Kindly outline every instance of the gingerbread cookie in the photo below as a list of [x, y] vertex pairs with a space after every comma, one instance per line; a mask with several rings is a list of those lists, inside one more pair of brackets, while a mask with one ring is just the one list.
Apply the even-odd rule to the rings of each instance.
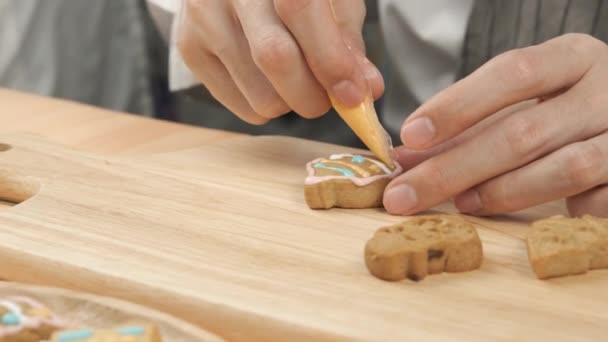
[[134, 324], [114, 328], [112, 329], [98, 329], [98, 330], [87, 328], [57, 332], [52, 337], [51, 342], [160, 342], [161, 340], [158, 330], [153, 324]]
[[305, 196], [308, 206], [313, 209], [327, 209], [335, 207], [355, 209], [381, 207], [384, 190], [388, 183], [403, 171], [396, 162], [393, 170], [380, 161], [374, 158], [360, 155], [346, 154], [337, 154], [327, 158], [319, 158], [308, 163], [306, 167], [308, 175], [305, 181]]
[[581, 218], [569, 218], [562, 216], [556, 216], [537, 221], [533, 223], [527, 237], [528, 254], [531, 265], [537, 277], [541, 279], [586, 273], [588, 270], [608, 268], [608, 219], [603, 219], [590, 216], [585, 216]]
[[483, 255], [482, 244], [475, 228], [461, 217], [456, 215], [435, 215], [431, 216], [419, 216], [389, 227], [380, 228], [368, 242], [365, 247], [365, 263], [371, 274], [383, 280], [395, 281], [409, 278], [416, 281], [421, 280], [429, 274], [435, 274], [443, 272], [462, 272], [476, 269], [481, 266]]
[[11, 297], [0, 300], [0, 341], [13, 342], [36, 342], [48, 339], [52, 333], [64, 325], [62, 321], [52, 312], [42, 304], [35, 300], [27, 297]]

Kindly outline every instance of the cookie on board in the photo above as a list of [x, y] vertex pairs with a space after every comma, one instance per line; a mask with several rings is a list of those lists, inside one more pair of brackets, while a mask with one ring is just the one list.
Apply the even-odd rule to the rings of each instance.
[[352, 154], [338, 154], [325, 158], [319, 158], [308, 163], [306, 167], [308, 175], [305, 181], [305, 197], [308, 206], [313, 209], [328, 209], [333, 207], [355, 209], [381, 207], [384, 190], [390, 181], [401, 173], [402, 169], [398, 164], [392, 169], [382, 162], [372, 157]]
[[109, 329], [97, 329], [86, 328], [70, 330], [66, 330], [54, 333], [51, 342], [162, 342], [157, 327], [151, 324], [132, 324]]
[[580, 218], [570, 218], [562, 216], [556, 216], [537, 221], [532, 224], [527, 237], [528, 255], [532, 268], [539, 279], [545, 279], [555, 277], [586, 273], [588, 270], [608, 268], [608, 220], [590, 216], [584, 216]]
[[383, 280], [396, 281], [408, 278], [416, 281], [421, 280], [429, 274], [435, 274], [445, 272], [462, 272], [474, 270], [481, 266], [483, 257], [482, 244], [474, 226], [458, 215], [433, 215], [431, 216], [418, 216], [392, 226], [380, 228], [366, 244], [364, 253], [366, 266], [371, 274]]
[[62, 320], [45, 306], [32, 298], [19, 296], [0, 299], [0, 341], [5, 342], [36, 342], [48, 339], [54, 331], [64, 326]]

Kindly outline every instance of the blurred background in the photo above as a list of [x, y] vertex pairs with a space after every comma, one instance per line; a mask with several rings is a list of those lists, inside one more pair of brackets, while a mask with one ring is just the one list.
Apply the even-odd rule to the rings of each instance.
[[[313, 121], [302, 119], [293, 113], [262, 126], [253, 126], [242, 122], [220, 105], [200, 87], [181, 92], [173, 93], [168, 90], [168, 31], [172, 16], [144, 0], [102, 0], [88, 1], [66, 0], [0, 0], [0, 87], [76, 101], [113, 110], [202, 126], [254, 134], [282, 134], [356, 146], [361, 145], [334, 112]], [[371, 0], [364, 32], [371, 60], [380, 66], [384, 65], [384, 49], [378, 23], [377, 6]], [[329, 126], [335, 129], [318, 129]]]

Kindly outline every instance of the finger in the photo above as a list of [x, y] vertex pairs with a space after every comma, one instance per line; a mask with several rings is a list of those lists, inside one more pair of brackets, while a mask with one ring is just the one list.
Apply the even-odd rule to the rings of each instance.
[[414, 150], [404, 146], [400, 146], [394, 150], [395, 156], [395, 160], [406, 170], [414, 167], [426, 160], [445, 152], [471, 139], [487, 128], [505, 119], [505, 118], [518, 111], [530, 108], [538, 103], [538, 100], [531, 100], [515, 104], [508, 107], [491, 116], [486, 118], [479, 123], [470, 128], [463, 133], [449, 140], [425, 150]]
[[277, 92], [290, 108], [302, 116], [308, 118], [314, 118], [326, 113], [331, 106], [326, 92], [316, 79], [309, 68], [296, 42], [277, 16], [272, 3], [268, 1], [234, 0], [234, 6], [241, 23], [255, 63], [272, 84]]
[[332, 97], [346, 106], [355, 106], [363, 102], [369, 88], [367, 82], [361, 72], [359, 64], [353, 52], [348, 48], [343, 39], [342, 34], [333, 16], [330, 1], [326, 0], [274, 0], [275, 8], [278, 14], [295, 38], [303, 52], [307, 62], [316, 78]]
[[380, 72], [377, 68], [368, 58], [363, 55], [357, 55], [358, 62], [364, 72], [364, 76], [368, 82], [368, 85], [374, 100], [378, 99], [383, 95], [385, 90], [385, 86], [384, 79]]
[[366, 56], [366, 48], [362, 32], [367, 10], [365, 1], [361, 0], [331, 0], [334, 18], [342, 34], [343, 39], [346, 45], [356, 54], [357, 60], [371, 89], [373, 98], [378, 99], [383, 95], [385, 87], [384, 80], [379, 70]]
[[460, 133], [486, 117], [507, 106], [524, 100], [543, 96], [571, 86], [580, 80], [591, 67], [599, 51], [606, 49], [605, 44], [589, 36], [578, 34], [570, 34], [549, 41], [540, 45], [511, 51], [496, 57], [469, 76], [440, 93], [416, 110], [405, 123], [400, 134], [405, 145], [416, 150], [435, 145]]
[[601, 111], [607, 105], [600, 95], [591, 101], [579, 101], [586, 96], [578, 86], [561, 96], [513, 114], [482, 132], [473, 138], [437, 156], [426, 161], [392, 181], [387, 188], [384, 199], [384, 203], [388, 211], [397, 214], [407, 214], [427, 209], [490, 179], [525, 165], [572, 142], [582, 141], [599, 134], [608, 128]]
[[227, 1], [219, 0], [194, 1], [190, 0], [185, 7], [187, 15], [190, 19], [187, 26], [199, 28], [196, 33], [202, 44], [222, 62], [232, 79], [255, 112], [262, 117], [273, 119], [286, 113], [291, 110], [274, 89], [272, 85], [255, 64], [251, 55], [247, 41], [238, 22], [232, 14], [232, 9]]
[[583, 142], [569, 145], [547, 156], [519, 169], [490, 180], [460, 195], [455, 198], [455, 205], [461, 212], [476, 215], [488, 215], [512, 212], [555, 200], [579, 194], [608, 182], [608, 133]]
[[229, 73], [219, 59], [203, 49], [198, 43], [198, 37], [192, 37], [195, 33], [191, 31], [187, 32], [183, 31], [180, 37], [180, 52], [185, 62], [193, 73], [206, 87], [213, 97], [242, 120], [251, 124], [260, 125], [268, 122], [268, 119], [258, 115], [248, 102], [232, 79]]
[[347, 46], [364, 55], [366, 51], [364, 40], [362, 35], [362, 31], [367, 10], [365, 2], [360, 0], [332, 0], [330, 2], [334, 19], [340, 30]]
[[571, 197], [567, 199], [567, 205], [570, 215], [577, 217], [579, 217], [587, 214], [599, 217], [604, 217], [608, 218], [608, 185], [597, 187], [588, 191]]

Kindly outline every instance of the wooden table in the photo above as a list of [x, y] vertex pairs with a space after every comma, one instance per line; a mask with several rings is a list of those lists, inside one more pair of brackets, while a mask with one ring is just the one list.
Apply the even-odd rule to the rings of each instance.
[[23, 132], [38, 134], [48, 140], [81, 150], [104, 154], [148, 154], [181, 150], [239, 136], [240, 134], [190, 126], [101, 109], [91, 106], [55, 99], [27, 94], [4, 89], [0, 89], [0, 134]]

